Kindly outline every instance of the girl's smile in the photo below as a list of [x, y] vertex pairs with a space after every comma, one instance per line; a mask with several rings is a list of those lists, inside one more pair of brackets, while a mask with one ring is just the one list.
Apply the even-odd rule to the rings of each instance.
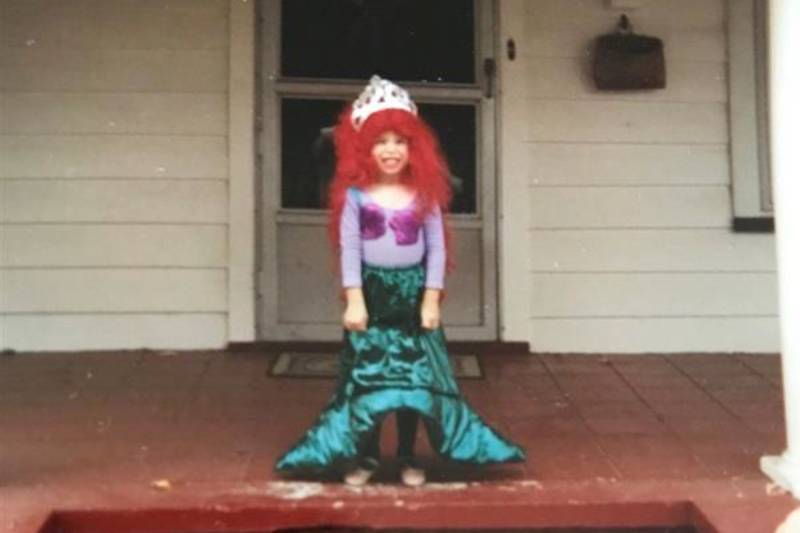
[[392, 131], [388, 131], [380, 135], [375, 141], [372, 148], [372, 156], [377, 166], [381, 178], [398, 178], [408, 164], [408, 143], [406, 139]]

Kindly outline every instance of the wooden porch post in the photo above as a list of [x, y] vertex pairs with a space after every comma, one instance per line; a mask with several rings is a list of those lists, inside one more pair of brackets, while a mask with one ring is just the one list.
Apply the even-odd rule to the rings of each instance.
[[770, 145], [778, 260], [778, 271], [783, 381], [787, 434], [787, 448], [783, 455], [762, 457], [761, 470], [781, 486], [791, 491], [796, 498], [800, 498], [800, 243], [800, 144], [800, 71], [797, 67], [800, 56], [800, 3], [796, 0], [769, 0], [769, 65]]

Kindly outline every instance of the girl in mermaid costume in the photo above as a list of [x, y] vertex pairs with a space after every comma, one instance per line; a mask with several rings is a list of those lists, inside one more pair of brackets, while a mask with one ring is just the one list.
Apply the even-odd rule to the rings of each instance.
[[423, 485], [426, 473], [414, 459], [415, 432], [421, 415], [433, 448], [443, 457], [478, 465], [525, 460], [524, 451], [489, 427], [466, 403], [453, 376], [439, 317], [449, 245], [444, 217], [450, 198], [448, 171], [434, 134], [417, 114], [417, 108], [404, 89], [375, 75], [358, 99], [344, 112], [334, 133], [337, 158], [336, 172], [330, 190], [331, 219], [328, 227], [332, 242], [339, 255], [346, 306], [343, 318], [344, 337], [338, 383], [333, 397], [300, 442], [278, 459], [275, 467], [279, 473], [299, 473], [344, 468], [346, 484], [365, 485], [378, 467], [380, 425], [388, 413], [396, 412], [401, 479], [407, 486]]

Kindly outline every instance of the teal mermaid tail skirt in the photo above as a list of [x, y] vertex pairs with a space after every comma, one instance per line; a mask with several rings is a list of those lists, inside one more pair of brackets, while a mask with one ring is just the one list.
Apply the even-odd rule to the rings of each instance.
[[424, 287], [424, 269], [422, 265], [405, 268], [382, 268], [363, 265], [363, 289], [369, 317], [368, 330], [361, 332], [345, 331], [339, 378], [335, 392], [315, 423], [298, 443], [278, 460], [275, 467], [278, 472], [320, 471], [347, 464], [357, 457], [362, 444], [391, 412], [401, 409], [410, 409], [420, 413], [433, 448], [444, 457], [477, 465], [526, 460], [523, 450], [500, 435], [482, 420], [465, 401], [453, 376], [442, 328], [428, 330], [421, 328], [419, 311]]

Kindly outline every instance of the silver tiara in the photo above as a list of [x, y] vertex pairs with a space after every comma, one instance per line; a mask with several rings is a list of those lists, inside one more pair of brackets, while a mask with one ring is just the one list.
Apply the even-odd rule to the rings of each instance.
[[369, 116], [376, 112], [388, 109], [401, 109], [417, 115], [417, 106], [411, 99], [408, 92], [390, 81], [374, 75], [363, 91], [353, 104], [351, 116], [351, 121], [355, 129], [359, 130]]

